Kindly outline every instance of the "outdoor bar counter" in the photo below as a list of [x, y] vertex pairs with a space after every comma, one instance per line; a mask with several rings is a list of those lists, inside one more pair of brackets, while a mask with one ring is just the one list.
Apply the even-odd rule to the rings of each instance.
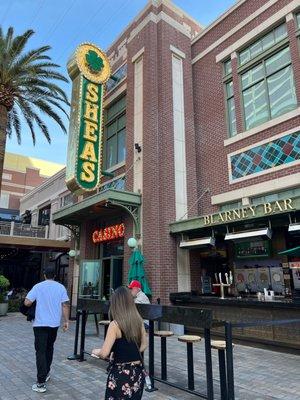
[[[213, 310], [213, 318], [219, 320], [225, 320], [233, 323], [238, 321], [249, 322], [256, 321], [279, 320], [300, 319], [300, 300], [294, 301], [290, 299], [280, 298], [273, 301], [259, 301], [253, 298], [240, 298], [230, 297], [223, 299], [218, 297], [197, 295], [189, 292], [185, 293], [170, 293], [170, 299], [172, 304], [199, 308], [207, 308]], [[241, 339], [245, 341], [268, 344], [300, 350], [300, 324], [289, 324], [291, 325], [257, 326], [238, 328], [233, 329], [233, 337], [237, 339]], [[211, 333], [217, 335], [222, 335], [225, 333], [219, 328], [214, 328]]]

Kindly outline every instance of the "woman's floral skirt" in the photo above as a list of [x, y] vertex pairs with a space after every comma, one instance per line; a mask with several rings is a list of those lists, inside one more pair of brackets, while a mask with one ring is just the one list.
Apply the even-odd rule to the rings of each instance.
[[142, 397], [144, 385], [145, 378], [143, 369], [143, 365], [133, 364], [124, 364], [120, 365], [113, 365], [110, 370], [108, 376], [105, 396], [105, 400], [125, 400], [129, 399], [134, 400], [140, 400]]

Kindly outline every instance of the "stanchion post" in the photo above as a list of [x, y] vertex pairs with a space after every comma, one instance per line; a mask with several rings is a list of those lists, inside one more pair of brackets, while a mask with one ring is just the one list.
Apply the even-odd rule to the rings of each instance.
[[69, 360], [76, 360], [80, 357], [77, 352], [78, 348], [79, 329], [80, 323], [80, 318], [81, 312], [78, 310], [77, 309], [76, 316], [76, 320], [75, 335], [74, 346], [73, 355], [71, 355], [66, 358]]
[[209, 400], [214, 400], [213, 381], [212, 360], [211, 349], [211, 334], [210, 329], [206, 328], [204, 329], [205, 345], [206, 366], [207, 391], [207, 399]]
[[235, 399], [234, 388], [234, 377], [233, 356], [232, 335], [232, 325], [230, 322], [226, 322], [225, 325], [225, 331], [226, 349], [226, 353], [227, 375], [227, 386], [228, 400], [233, 400]]
[[149, 366], [149, 376], [151, 380], [152, 387], [150, 388], [152, 389], [148, 388], [144, 389], [148, 392], [151, 392], [157, 390], [154, 386], [154, 322], [153, 320], [149, 320]]
[[87, 317], [87, 312], [88, 311], [84, 310], [82, 312], [81, 332], [80, 350], [80, 355], [79, 360], [80, 362], [85, 361], [84, 356], [85, 338], [85, 333]]

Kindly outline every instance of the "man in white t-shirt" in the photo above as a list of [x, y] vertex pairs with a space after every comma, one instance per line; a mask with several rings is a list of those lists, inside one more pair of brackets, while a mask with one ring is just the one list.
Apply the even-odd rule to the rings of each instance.
[[41, 393], [46, 392], [46, 387], [45, 383], [50, 379], [50, 369], [53, 357], [54, 344], [57, 336], [58, 329], [61, 323], [62, 315], [64, 319], [63, 330], [66, 331], [69, 326], [69, 300], [66, 289], [63, 285], [55, 281], [55, 268], [49, 265], [44, 271], [45, 281], [37, 284], [30, 290], [26, 297], [24, 305], [29, 307], [36, 301], [35, 317], [33, 323], [33, 327], [35, 339], [36, 360], [37, 372], [37, 383], [32, 386], [32, 390]]

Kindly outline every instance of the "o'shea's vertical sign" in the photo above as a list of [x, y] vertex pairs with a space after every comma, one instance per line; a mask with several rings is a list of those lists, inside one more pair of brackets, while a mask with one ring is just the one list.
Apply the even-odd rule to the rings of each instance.
[[102, 130], [104, 85], [111, 75], [110, 65], [107, 57], [104, 52], [92, 44], [85, 43], [79, 46], [74, 53], [68, 63], [68, 72], [72, 80], [72, 94], [69, 135], [66, 176], [66, 183], [69, 190], [77, 194], [95, 190], [99, 185], [101, 176], [102, 152]]

